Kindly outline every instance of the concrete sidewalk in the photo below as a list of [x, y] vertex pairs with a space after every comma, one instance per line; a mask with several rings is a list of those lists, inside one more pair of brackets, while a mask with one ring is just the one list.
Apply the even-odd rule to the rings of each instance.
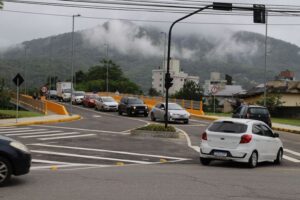
[[[272, 123], [272, 129], [275, 130], [289, 132], [293, 133], [300, 134], [300, 126], [296, 126], [284, 124], [276, 123]], [[221, 117], [217, 116], [203, 115], [196, 115], [192, 114], [192, 117], [199, 118], [197, 119], [211, 120], [215, 120], [220, 119], [229, 118], [231, 117]]]
[[78, 115], [74, 115], [70, 116], [68, 115], [64, 115], [50, 114], [52, 115], [48, 115], [37, 117], [32, 117], [18, 118], [18, 122], [17, 123], [15, 118], [9, 119], [1, 119], [0, 122], [0, 127], [7, 126], [21, 126], [39, 124], [45, 124], [63, 122], [68, 122], [80, 119], [81, 117]]

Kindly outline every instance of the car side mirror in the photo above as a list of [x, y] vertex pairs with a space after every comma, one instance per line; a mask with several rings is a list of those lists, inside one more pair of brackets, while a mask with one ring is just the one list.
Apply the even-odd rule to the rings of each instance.
[[273, 134], [274, 138], [279, 138], [279, 134], [277, 133], [275, 133]]

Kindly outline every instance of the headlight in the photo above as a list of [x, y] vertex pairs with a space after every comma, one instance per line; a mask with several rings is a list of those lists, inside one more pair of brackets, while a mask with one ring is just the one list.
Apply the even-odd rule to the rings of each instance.
[[170, 116], [173, 116], [175, 114], [173, 113], [169, 113]]
[[134, 109], [136, 109], [136, 106], [131, 107]]
[[10, 146], [11, 146], [17, 149], [25, 152], [29, 152], [29, 150], [26, 146], [19, 142], [13, 141], [11, 143], [10, 141]]
[[148, 109], [148, 106], [145, 106], [145, 109]]

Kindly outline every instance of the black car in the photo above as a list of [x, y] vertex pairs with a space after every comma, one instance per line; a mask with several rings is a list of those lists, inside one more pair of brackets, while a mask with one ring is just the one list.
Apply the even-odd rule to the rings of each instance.
[[144, 102], [138, 98], [134, 97], [123, 97], [120, 102], [119, 106], [118, 107], [118, 111], [119, 115], [122, 115], [123, 113], [127, 113], [128, 116], [139, 115], [143, 115], [146, 117], [147, 117], [149, 113], [148, 106], [144, 104]]
[[21, 143], [12, 139], [2, 136], [0, 136], [0, 186], [1, 186], [5, 185], [10, 179], [12, 174], [13, 175], [17, 176], [29, 173], [30, 168], [31, 164], [31, 155], [27, 147]]
[[272, 126], [270, 115], [268, 109], [265, 107], [253, 105], [243, 105], [239, 107], [233, 112], [232, 118], [245, 118], [259, 120], [265, 122], [269, 127], [273, 127]]

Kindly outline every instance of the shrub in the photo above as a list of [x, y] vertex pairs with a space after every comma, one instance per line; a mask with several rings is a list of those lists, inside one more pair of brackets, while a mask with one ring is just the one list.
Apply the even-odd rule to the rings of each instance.
[[176, 129], [172, 126], [168, 126], [166, 129], [164, 125], [156, 124], [150, 124], [150, 125], [139, 128], [136, 130], [140, 130], [155, 131], [171, 132], [176, 132]]

